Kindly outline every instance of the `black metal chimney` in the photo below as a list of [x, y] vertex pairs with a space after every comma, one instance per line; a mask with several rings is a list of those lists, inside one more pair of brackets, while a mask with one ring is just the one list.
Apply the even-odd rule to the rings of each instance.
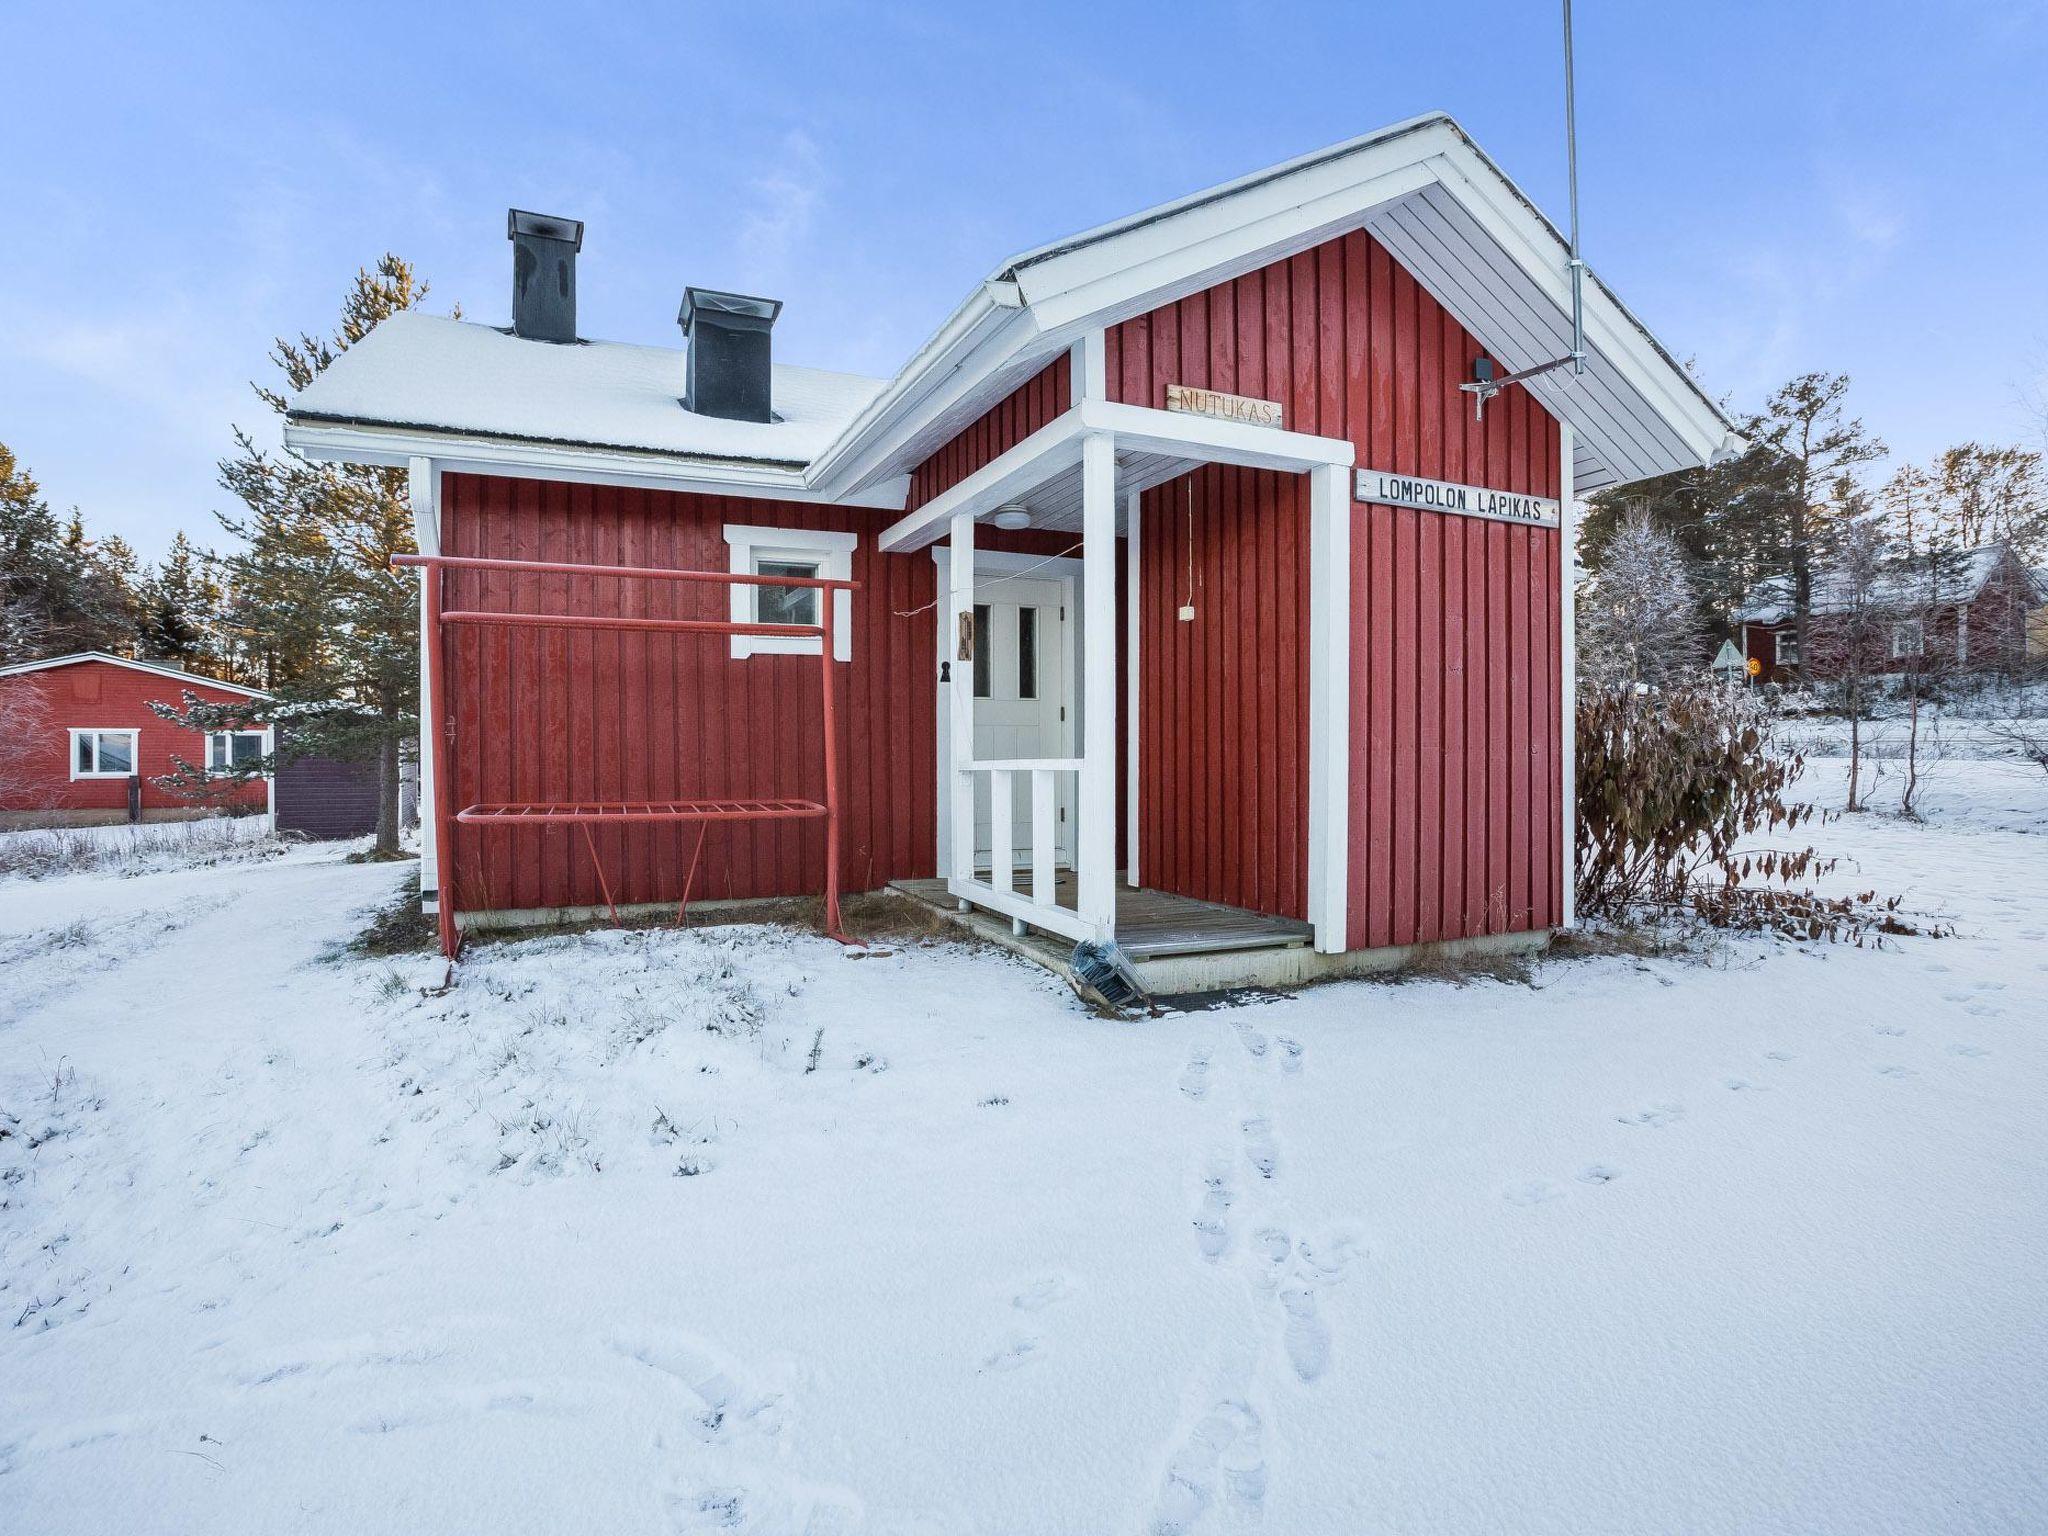
[[510, 209], [508, 213], [508, 237], [514, 245], [513, 332], [519, 337], [558, 343], [576, 342], [575, 259], [583, 237], [582, 221]]
[[764, 422], [774, 420], [771, 393], [771, 329], [782, 305], [780, 301], [686, 286], [678, 321], [689, 341], [684, 406], [691, 412], [728, 419]]

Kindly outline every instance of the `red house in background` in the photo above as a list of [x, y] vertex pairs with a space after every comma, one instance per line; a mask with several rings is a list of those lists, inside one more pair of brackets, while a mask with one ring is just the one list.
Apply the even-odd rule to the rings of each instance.
[[[422, 628], [443, 687], [427, 691], [425, 892], [450, 896], [467, 924], [678, 900], [811, 894], [823, 881], [828, 826], [849, 885], [908, 889], [1031, 951], [1115, 938], [1152, 986], [1187, 989], [1375, 969], [1426, 947], [1516, 948], [1571, 922], [1571, 507], [1574, 495], [1708, 462], [1738, 445], [1720, 411], [1603, 284], [1588, 276], [1576, 334], [1572, 253], [1557, 231], [1447, 116], [1401, 124], [1014, 257], [996, 268], [894, 377], [876, 380], [772, 363], [776, 301], [690, 288], [681, 315], [687, 350], [590, 342], [574, 328], [579, 222], [513, 212], [513, 322], [506, 328], [400, 313], [348, 350], [291, 402], [285, 440], [306, 456], [409, 468], [417, 539], [427, 556], [528, 562], [527, 567], [437, 566], [423, 575], [448, 624]], [[567, 574], [542, 564], [712, 572], [730, 584]], [[835, 677], [842, 770], [827, 787], [820, 672]], [[757, 633], [689, 632], [703, 621], [756, 625]], [[816, 629], [834, 602], [829, 667]], [[852, 581], [857, 591], [754, 583]]]
[[1855, 627], [1869, 630], [1852, 658], [1843, 629], [1858, 600], [1838, 578], [1824, 572], [1814, 578], [1807, 637], [1813, 654], [1800, 658], [1790, 576], [1770, 577], [1753, 587], [1736, 613], [1745, 658], [1758, 662], [1758, 682], [1792, 684], [1803, 678], [1824, 682], [1842, 676], [1854, 658], [1866, 676], [2010, 672], [2028, 661], [2030, 615], [2048, 596], [2013, 550], [2003, 543], [1967, 550], [1931, 563], [1923, 557], [1903, 557], [1893, 562], [1860, 600], [1868, 621]]
[[222, 785], [220, 796], [198, 799], [167, 790], [155, 780], [174, 771], [176, 758], [207, 770], [261, 756], [270, 749], [270, 730], [200, 733], [161, 719], [151, 709], [152, 702], [178, 704], [187, 690], [206, 702], [225, 703], [265, 697], [259, 692], [192, 674], [159, 663], [87, 652], [0, 668], [0, 697], [39, 698], [41, 709], [9, 718], [41, 718], [40, 728], [6, 744], [7, 770], [0, 778], [0, 826], [64, 826], [143, 820], [177, 819], [231, 809], [254, 812], [270, 809], [271, 785], [266, 781]]

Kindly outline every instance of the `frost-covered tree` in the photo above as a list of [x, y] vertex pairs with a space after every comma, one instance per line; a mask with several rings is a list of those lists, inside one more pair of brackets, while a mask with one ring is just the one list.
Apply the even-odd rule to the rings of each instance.
[[[222, 562], [230, 594], [227, 610], [236, 648], [261, 658], [261, 685], [275, 696], [259, 712], [280, 723], [280, 757], [323, 756], [377, 764], [379, 789], [377, 851], [387, 857], [399, 854], [400, 755], [403, 743], [418, 731], [417, 579], [391, 569], [392, 556], [415, 551], [404, 470], [314, 461], [258, 447], [250, 433], [237, 429], [238, 454], [220, 465], [222, 482], [243, 504], [245, 513], [220, 520], [245, 546]], [[281, 415], [295, 393], [387, 316], [420, 304], [428, 290], [409, 263], [389, 253], [371, 269], [359, 270], [343, 302], [340, 323], [331, 335], [279, 339], [270, 357], [283, 375], [278, 388], [255, 388], [264, 405]], [[229, 728], [250, 718], [249, 705], [205, 705], [189, 699], [171, 717], [199, 729]], [[272, 771], [268, 758], [246, 765], [243, 774]]]
[[1861, 810], [1862, 726], [1882, 676], [1894, 620], [1896, 557], [1882, 517], [1862, 509], [1834, 529], [1824, 551], [1819, 577], [1828, 595], [1828, 617], [1815, 633], [1814, 671], [1827, 678], [1839, 709], [1849, 722], [1848, 811]]
[[1705, 658], [1703, 637], [1686, 557], [1677, 540], [1639, 511], [1625, 517], [1606, 542], [1602, 567], [1581, 596], [1576, 612], [1580, 670], [1592, 683], [1662, 687], [1701, 673]]

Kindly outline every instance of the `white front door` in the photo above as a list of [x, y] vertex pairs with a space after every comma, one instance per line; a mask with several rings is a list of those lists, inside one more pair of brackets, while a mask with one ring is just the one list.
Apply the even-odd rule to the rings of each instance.
[[[988, 575], [978, 579], [975, 604], [974, 709], [974, 753], [978, 760], [1067, 757], [1069, 690], [1065, 583], [1056, 581]], [[1006, 808], [993, 807], [985, 790], [978, 794], [976, 810], [976, 863], [985, 868], [992, 851], [991, 815], [1002, 810], [1009, 815], [1013, 828], [1011, 840], [1017, 866], [1028, 867], [1031, 842], [1030, 775], [1021, 773], [1012, 779], [1012, 803]], [[1072, 827], [1068, 788], [1061, 785], [1058, 863], [1071, 867]]]

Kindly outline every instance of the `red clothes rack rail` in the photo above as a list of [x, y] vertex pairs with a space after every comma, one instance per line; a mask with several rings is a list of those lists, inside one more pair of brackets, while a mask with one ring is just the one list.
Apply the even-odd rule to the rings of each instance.
[[[701, 854], [705, 829], [712, 823], [821, 818], [825, 821], [824, 930], [833, 939], [848, 944], [840, 918], [837, 686], [832, 639], [836, 594], [860, 590], [857, 581], [472, 557], [411, 555], [394, 557], [393, 566], [422, 569], [429, 684], [437, 727], [433, 809], [439, 867], [438, 912], [441, 949], [452, 960], [461, 946], [456, 917], [456, 827], [575, 826], [581, 831], [614, 924], [619, 915], [589, 827], [606, 824], [695, 823], [699, 834], [677, 913], [682, 922]], [[823, 801], [793, 797], [727, 798], [663, 801], [545, 801], [453, 807], [454, 714], [446, 686], [446, 633], [449, 626], [551, 627], [708, 635], [780, 636], [819, 639], [824, 765]], [[818, 623], [807, 625], [700, 619], [666, 619], [445, 609], [444, 575], [449, 570], [554, 575], [817, 590]]]

